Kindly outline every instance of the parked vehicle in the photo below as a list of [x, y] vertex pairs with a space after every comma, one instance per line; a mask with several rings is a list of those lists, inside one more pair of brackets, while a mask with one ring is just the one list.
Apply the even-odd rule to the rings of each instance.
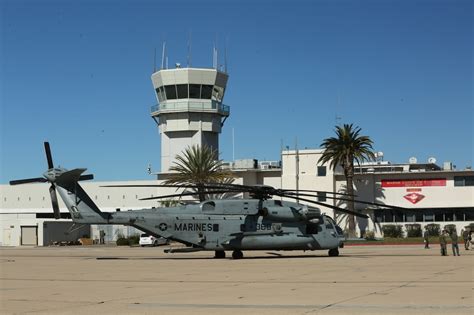
[[146, 246], [156, 246], [169, 244], [169, 240], [165, 238], [161, 237], [158, 238], [150, 235], [148, 234], [141, 234], [139, 242], [139, 245], [143, 247]]

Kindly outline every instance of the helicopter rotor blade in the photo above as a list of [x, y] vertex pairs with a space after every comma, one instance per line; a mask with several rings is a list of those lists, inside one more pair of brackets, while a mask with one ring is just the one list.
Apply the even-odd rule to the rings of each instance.
[[54, 166], [52, 158], [50, 146], [49, 142], [44, 142], [44, 146], [47, 159], [48, 167], [50, 169], [54, 168]]
[[233, 192], [240, 192], [242, 191], [220, 190], [212, 190], [214, 191], [194, 192], [185, 192], [178, 194], [165, 195], [153, 197], [144, 198], [138, 199], [141, 200], [151, 200], [158, 199], [169, 198], [185, 196], [190, 196], [202, 194], [215, 194]]
[[357, 195], [353, 195], [344, 193], [340, 193], [327, 191], [313, 190], [297, 190], [285, 189], [281, 189], [281, 191], [285, 193], [290, 192], [308, 192], [319, 193], [323, 193], [335, 195], [339, 195], [349, 197], [354, 196], [352, 197], [357, 197]]
[[54, 216], [55, 219], [60, 219], [60, 212], [58, 202], [58, 200], [54, 184], [52, 184], [49, 189], [52, 205]]
[[348, 214], [363, 218], [369, 218], [367, 215], [356, 212], [342, 208], [323, 203], [324, 202], [319, 202], [308, 199], [298, 197], [290, 195], [282, 195], [282, 197], [286, 197], [291, 198], [302, 201], [315, 204], [333, 209], [334, 210]]
[[[175, 185], [171, 184], [137, 184], [135, 185], [103, 185], [99, 187], [103, 187], [111, 188], [124, 187], [138, 187], [136, 188], [145, 187], [160, 187], [179, 188], [198, 188], [198, 186], [196, 185], [188, 184], [190, 185], [184, 184]], [[239, 185], [237, 185], [227, 186], [230, 184], [207, 184], [203, 185], [204, 188], [221, 189], [225, 189], [229, 187], [236, 190], [239, 188], [239, 191], [244, 191], [244, 189], [240, 189]]]
[[8, 183], [11, 185], [15, 185], [31, 183], [43, 183], [48, 181], [47, 179], [40, 177], [38, 178], [31, 178], [27, 179], [13, 180]]
[[85, 174], [87, 175], [82, 175], [79, 177], [79, 181], [87, 180], [91, 180], [94, 179], [94, 175], [92, 174]]
[[[365, 201], [358, 200], [354, 200], [355, 203], [359, 203], [368, 205], [372, 205], [382, 207], [393, 209], [395, 210], [408, 211], [408, 209], [401, 207], [389, 205], [384, 204], [380, 203]], [[324, 198], [337, 200], [344, 201], [351, 201], [351, 199], [336, 197], [327, 196]], [[309, 197], [318, 197], [317, 195], [305, 194], [298, 194], [298, 196]], [[296, 197], [296, 193], [291, 195], [295, 195]]]

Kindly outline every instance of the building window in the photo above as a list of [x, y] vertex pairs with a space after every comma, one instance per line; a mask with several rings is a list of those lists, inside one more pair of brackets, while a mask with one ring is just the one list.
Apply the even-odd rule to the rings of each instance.
[[164, 92], [163, 87], [160, 87], [156, 89], [156, 92], [158, 96], [159, 102], [160, 103], [164, 101], [165, 101]]
[[327, 167], [325, 166], [318, 166], [317, 169], [317, 176], [326, 176], [327, 172]]
[[188, 85], [186, 84], [181, 84], [177, 85], [177, 91], [178, 99], [187, 99], [188, 97]]
[[326, 202], [327, 198], [326, 197], [326, 192], [317, 192], [317, 198], [319, 202]]
[[212, 100], [214, 100], [218, 102], [222, 102], [222, 100], [224, 93], [224, 89], [222, 87], [214, 86], [212, 96]]
[[201, 99], [211, 99], [213, 86], [211, 85], [202, 85], [201, 94]]
[[454, 186], [474, 186], [474, 176], [455, 176], [454, 179]]
[[190, 84], [189, 87], [189, 98], [199, 99], [200, 98], [201, 90], [200, 92], [201, 86], [198, 84]]
[[175, 85], [169, 85], [165, 86], [166, 95], [166, 99], [170, 100], [171, 99], [175, 99], [177, 98], [176, 87]]
[[404, 213], [387, 209], [374, 210], [375, 222], [381, 223], [394, 222], [433, 222], [474, 221], [474, 208], [470, 207], [463, 207], [461, 208], [440, 208], [432, 209], [426, 208], [422, 209], [418, 209]]

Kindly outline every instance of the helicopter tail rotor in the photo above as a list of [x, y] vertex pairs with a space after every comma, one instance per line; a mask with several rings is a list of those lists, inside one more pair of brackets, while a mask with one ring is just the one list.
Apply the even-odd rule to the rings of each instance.
[[43, 175], [45, 177], [31, 178], [27, 179], [13, 180], [8, 183], [11, 185], [16, 185], [34, 183], [45, 183], [47, 182], [51, 183], [49, 190], [55, 220], [56, 219], [60, 219], [61, 215], [60, 214], [58, 199], [56, 191], [56, 184], [60, 184], [65, 182], [66, 180], [75, 182], [85, 180], [89, 180], [94, 178], [92, 174], [84, 175], [80, 175], [87, 169], [76, 169], [69, 171], [65, 169], [59, 168], [54, 168], [54, 164], [53, 161], [49, 142], [44, 142], [45, 153], [47, 161], [48, 169]]

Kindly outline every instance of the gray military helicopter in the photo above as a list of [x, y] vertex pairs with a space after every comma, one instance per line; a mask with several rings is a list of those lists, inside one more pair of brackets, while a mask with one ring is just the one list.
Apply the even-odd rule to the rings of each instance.
[[[172, 207], [154, 208], [112, 213], [101, 211], [80, 185], [79, 181], [93, 179], [93, 175], [83, 175], [85, 168], [68, 169], [54, 167], [49, 142], [44, 142], [48, 168], [42, 177], [10, 181], [10, 185], [14, 185], [37, 182], [51, 182], [49, 190], [55, 219], [59, 219], [60, 215], [56, 191], [58, 192], [70, 213], [73, 221], [79, 224], [119, 224], [131, 226], [157, 237], [162, 237], [185, 244], [187, 247], [165, 250], [170, 253], [177, 252], [215, 251], [215, 258], [225, 258], [225, 251], [232, 251], [232, 258], [237, 259], [243, 258], [242, 250], [328, 250], [328, 256], [338, 256], [345, 239], [342, 230], [332, 218], [322, 213], [320, 209], [302, 203], [315, 204], [333, 209], [340, 212], [368, 219], [366, 215], [310, 199], [318, 191], [276, 189], [270, 186], [253, 186], [229, 184], [211, 184], [205, 186], [206, 194], [214, 194], [230, 192], [248, 194], [249, 198], [206, 200], [200, 203], [183, 205]], [[191, 185], [110, 185], [109, 187], [162, 187], [197, 188]], [[182, 192], [184, 193], [142, 199], [142, 200], [197, 195], [197, 192]], [[348, 194], [326, 192], [335, 196], [328, 199], [347, 200]], [[356, 202], [401, 210], [403, 208], [365, 201]], [[272, 199], [273, 196], [297, 200], [293, 202]]]

